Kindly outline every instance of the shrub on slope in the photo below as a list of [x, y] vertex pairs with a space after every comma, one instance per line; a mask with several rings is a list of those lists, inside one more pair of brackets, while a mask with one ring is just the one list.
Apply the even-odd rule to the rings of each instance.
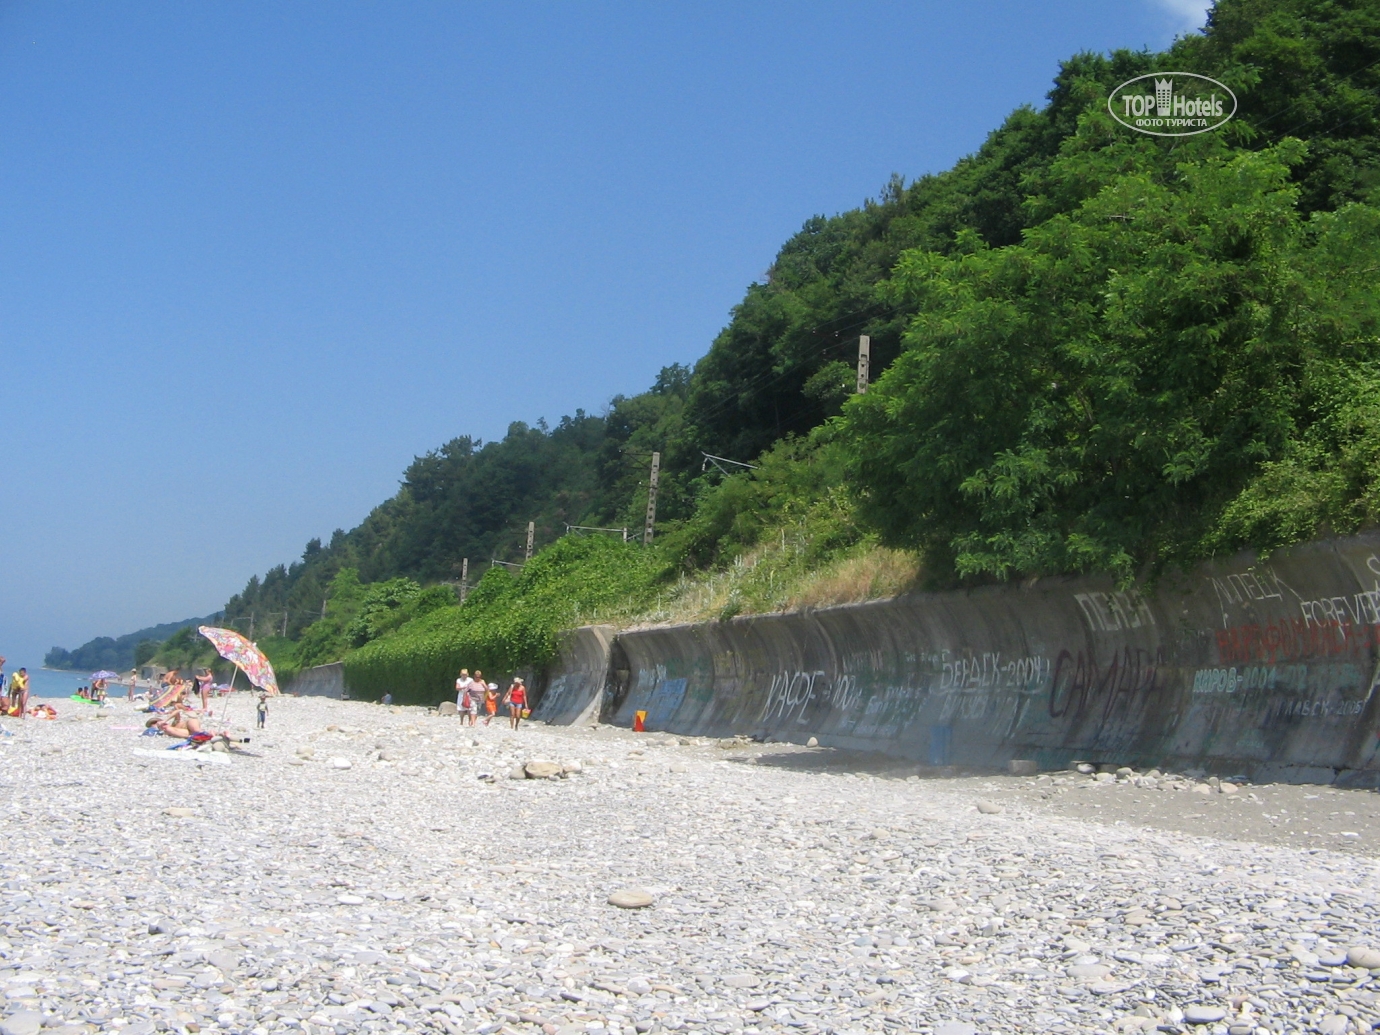
[[601, 537], [565, 536], [514, 574], [499, 566], [489, 569], [463, 605], [435, 610], [345, 656], [345, 676], [352, 695], [376, 699], [389, 691], [399, 703], [434, 704], [451, 696], [459, 668], [482, 669], [490, 682], [509, 677], [516, 671], [542, 666], [554, 656], [558, 631], [599, 615], [600, 608], [644, 600], [660, 570], [655, 554], [637, 544]]

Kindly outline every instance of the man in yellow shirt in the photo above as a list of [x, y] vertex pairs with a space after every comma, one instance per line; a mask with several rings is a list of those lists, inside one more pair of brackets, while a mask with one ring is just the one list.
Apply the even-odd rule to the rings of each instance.
[[25, 717], [28, 705], [29, 693], [29, 677], [26, 669], [21, 667], [11, 678], [9, 686], [9, 707], [7, 711], [11, 714], [16, 714], [21, 718]]

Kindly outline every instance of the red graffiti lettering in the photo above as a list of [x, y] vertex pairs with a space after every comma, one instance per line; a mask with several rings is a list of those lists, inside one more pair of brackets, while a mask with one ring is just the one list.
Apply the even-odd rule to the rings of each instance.
[[1216, 634], [1219, 661], [1221, 665], [1272, 664], [1333, 656], [1362, 654], [1380, 645], [1380, 627], [1368, 624], [1363, 625], [1347, 624], [1334, 620], [1320, 622], [1294, 618], [1282, 618], [1268, 625], [1250, 624], [1219, 630]]

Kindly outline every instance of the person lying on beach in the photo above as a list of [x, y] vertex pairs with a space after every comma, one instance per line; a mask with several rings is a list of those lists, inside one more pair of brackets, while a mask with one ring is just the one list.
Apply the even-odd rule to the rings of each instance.
[[180, 707], [162, 717], [151, 719], [146, 725], [160, 730], [163, 734], [181, 739], [187, 739], [204, 732], [201, 722], [189, 711], [183, 711]]

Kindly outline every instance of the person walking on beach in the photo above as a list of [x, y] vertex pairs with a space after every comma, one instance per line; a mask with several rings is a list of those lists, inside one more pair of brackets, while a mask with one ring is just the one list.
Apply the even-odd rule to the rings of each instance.
[[200, 695], [202, 711], [205, 712], [209, 711], [208, 700], [213, 677], [211, 670], [207, 668], [203, 668], [195, 674], [196, 684]]
[[475, 725], [478, 707], [479, 689], [480, 684], [472, 679], [470, 684], [462, 691], [458, 708], [461, 724]]
[[527, 706], [527, 692], [523, 679], [515, 676], [503, 699], [509, 708], [511, 728], [516, 731], [519, 725]]
[[469, 726], [473, 727], [477, 725], [477, 717], [480, 705], [485, 695], [485, 684], [481, 670], [475, 670], [474, 677], [468, 689], [468, 700], [467, 709]]
[[268, 709], [266, 692], [261, 692], [258, 696], [256, 707], [257, 729], [265, 729], [266, 718]]
[[457, 713], [463, 723], [466, 708], [465, 701], [469, 688], [474, 681], [470, 676], [467, 668], [462, 668], [455, 683], [457, 695], [456, 701]]

